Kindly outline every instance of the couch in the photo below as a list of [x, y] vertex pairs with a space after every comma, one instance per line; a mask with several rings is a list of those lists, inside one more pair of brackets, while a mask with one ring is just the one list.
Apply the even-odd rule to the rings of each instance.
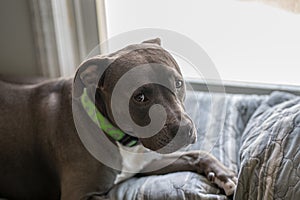
[[[280, 199], [299, 199], [300, 193], [300, 97], [284, 92], [275, 92], [263, 95], [213, 93], [196, 91], [188, 91], [185, 103], [187, 111], [193, 119], [196, 125], [198, 133], [198, 141], [189, 147], [190, 150], [204, 150], [210, 152], [229, 168], [235, 171], [238, 175], [238, 184], [235, 194], [232, 198], [237, 200]], [[191, 172], [178, 172], [164, 175], [141, 177], [134, 177], [114, 187], [108, 195], [108, 199], [141, 199], [145, 200], [166, 199], [201, 199], [205, 200], [214, 199], [228, 199], [220, 189], [208, 182], [204, 176]]]

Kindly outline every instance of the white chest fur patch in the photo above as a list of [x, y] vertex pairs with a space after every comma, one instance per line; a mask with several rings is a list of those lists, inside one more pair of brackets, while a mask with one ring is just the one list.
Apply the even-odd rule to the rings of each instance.
[[116, 178], [114, 182], [116, 184], [131, 177], [132, 177], [139, 172], [146, 166], [154, 160], [161, 159], [162, 155], [159, 154], [146, 148], [142, 145], [137, 145], [133, 147], [127, 147], [122, 145], [118, 143], [119, 150], [122, 157], [122, 171]]

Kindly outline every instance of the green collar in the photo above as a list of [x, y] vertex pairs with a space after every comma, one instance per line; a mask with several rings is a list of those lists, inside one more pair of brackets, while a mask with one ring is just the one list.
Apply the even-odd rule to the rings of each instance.
[[87, 94], [87, 92], [86, 88], [84, 88], [83, 93], [81, 97], [81, 102], [85, 111], [96, 125], [100, 128], [108, 135], [115, 140], [126, 146], [131, 147], [137, 144], [138, 139], [132, 136], [126, 134], [119, 129], [113, 126], [99, 111], [91, 100]]

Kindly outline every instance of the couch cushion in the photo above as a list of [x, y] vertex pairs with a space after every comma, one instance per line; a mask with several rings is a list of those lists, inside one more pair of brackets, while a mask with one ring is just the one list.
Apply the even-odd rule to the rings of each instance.
[[241, 167], [239, 175], [239, 180], [235, 196], [235, 199], [299, 199], [300, 195], [300, 145], [300, 98], [288, 93], [274, 92], [268, 99], [263, 102], [253, 115], [248, 124], [243, 134], [242, 141], [242, 145], [240, 153], [241, 159]]

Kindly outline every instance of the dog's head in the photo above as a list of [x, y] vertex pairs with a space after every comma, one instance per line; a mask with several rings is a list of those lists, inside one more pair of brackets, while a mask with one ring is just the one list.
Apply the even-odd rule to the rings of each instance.
[[[139, 66], [143, 66], [143, 71], [130, 78], [133, 83], [136, 79], [143, 80], [147, 83], [137, 88], [131, 93], [128, 91], [119, 91], [119, 98], [129, 98], [129, 103], [128, 107], [131, 119], [136, 125], [143, 127], [151, 123], [151, 119], [149, 115], [149, 111], [152, 106], [157, 104], [164, 107], [166, 115], [166, 120], [161, 129], [158, 133], [149, 137], [140, 137], [138, 132], [133, 133], [141, 142], [147, 148], [162, 153], [170, 153], [196, 141], [196, 134], [195, 127], [192, 121], [185, 111], [183, 103], [185, 96], [185, 86], [179, 66], [171, 55], [161, 47], [159, 38], [143, 42], [142, 44], [131, 45], [114, 53], [104, 56], [100, 56], [92, 58], [82, 63], [75, 76], [74, 95], [79, 96], [82, 94], [83, 88], [92, 88], [96, 91], [95, 98], [95, 104], [99, 111], [114, 125], [119, 127], [114, 118], [112, 106], [112, 98], [115, 87], [124, 75], [131, 70]], [[154, 76], [164, 80], [168, 87], [153, 82]], [[157, 73], [157, 65], [164, 69]]]

